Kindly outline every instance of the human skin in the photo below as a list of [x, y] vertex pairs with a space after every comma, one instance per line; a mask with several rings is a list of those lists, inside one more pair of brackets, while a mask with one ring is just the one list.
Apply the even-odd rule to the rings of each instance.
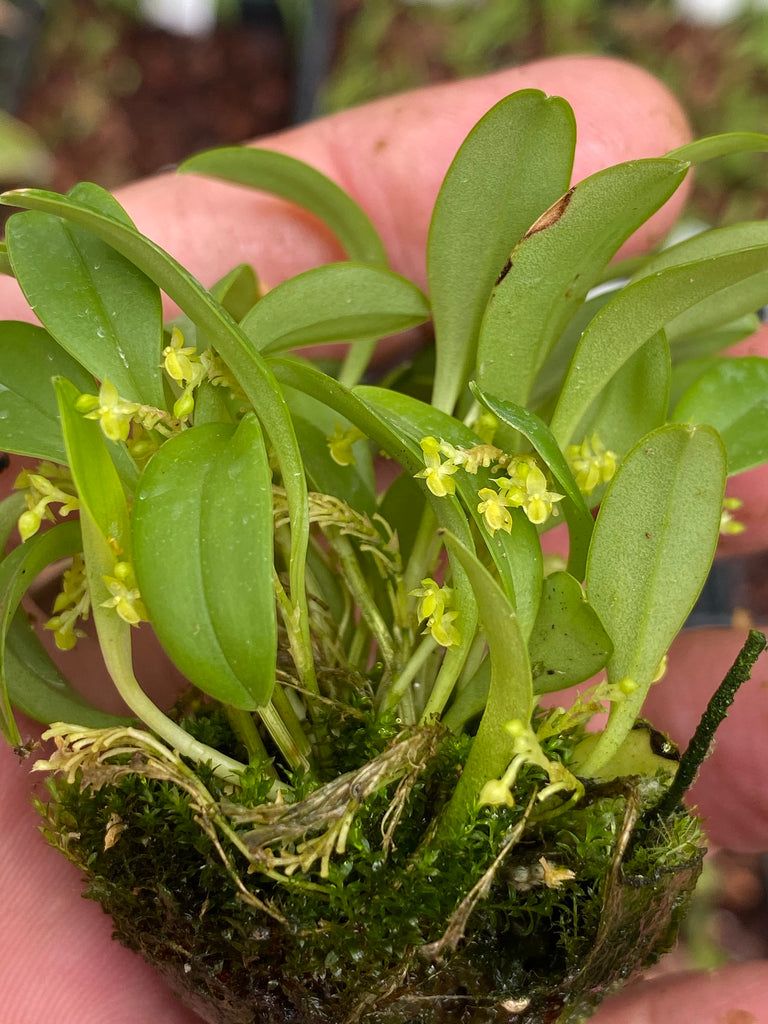
[[[424, 254], [429, 214], [440, 182], [457, 147], [473, 123], [499, 98], [519, 88], [534, 87], [567, 98], [575, 110], [579, 130], [575, 179], [621, 160], [661, 154], [688, 139], [687, 121], [674, 99], [648, 74], [617, 61], [595, 58], [562, 58], [515, 68], [486, 78], [434, 88], [372, 104], [265, 140], [263, 144], [308, 161], [345, 187], [368, 212], [384, 238], [394, 269], [425, 285]], [[0, 810], [0, 1024], [139, 1024], [162, 1020], [164, 1024], [200, 1024], [196, 1015], [184, 1009], [145, 963], [110, 940], [110, 923], [96, 904], [82, 900], [79, 873], [39, 837], [29, 794], [41, 785], [7, 747], [0, 747], [3, 797]], [[125, 188], [118, 195], [139, 227], [179, 259], [207, 284], [239, 262], [251, 262], [269, 284], [342, 255], [319, 222], [279, 200], [198, 178], [163, 175]], [[759, 740], [768, 733], [767, 670], [760, 664], [743, 697], [738, 699], [716, 751], [705, 767], [694, 797], [707, 814], [710, 832], [718, 842], [746, 849], [764, 849], [768, 840], [768, 800], [761, 782], [767, 761]], [[606, 1002], [594, 1020], [601, 1024], [768, 1024], [768, 967], [749, 963], [701, 978], [688, 976], [643, 983]], [[652, 693], [653, 721], [686, 741], [708, 696], [737, 652], [742, 638], [730, 630], [687, 633], [672, 654], [668, 676]], [[758, 473], [742, 488], [751, 547], [761, 546], [768, 529], [757, 499], [768, 487], [768, 474]], [[636, 253], [662, 236], [679, 211], [682, 197], [676, 197], [624, 249]], [[0, 281], [0, 317], [27, 319], [31, 315], [11, 280]], [[751, 351], [762, 351], [763, 339], [754, 339]], [[34, 735], [33, 723], [23, 723], [24, 735]]]

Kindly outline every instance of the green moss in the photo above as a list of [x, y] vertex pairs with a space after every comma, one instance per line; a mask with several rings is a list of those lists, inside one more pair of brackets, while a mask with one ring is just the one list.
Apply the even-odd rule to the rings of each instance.
[[[532, 799], [543, 780], [539, 769], [525, 768], [517, 782], [515, 807], [481, 808], [467, 825], [435, 846], [428, 838], [461, 769], [470, 741], [445, 735], [436, 739], [416, 776], [389, 844], [382, 839], [400, 788], [396, 782], [373, 793], [358, 807], [343, 849], [329, 858], [326, 878], [316, 869], [289, 875], [267, 864], [250, 873], [240, 845], [248, 840], [249, 824], [235, 824], [230, 835], [200, 823], [200, 808], [189, 792], [169, 779], [147, 777], [138, 756], [111, 781], [83, 784], [83, 777], [49, 779], [50, 799], [42, 806], [46, 835], [87, 873], [89, 898], [97, 899], [114, 920], [116, 937], [157, 965], [209, 1019], [234, 1024], [289, 1021], [478, 1021], [510, 1020], [510, 1008], [531, 1000], [516, 1020], [532, 1022], [593, 1001], [603, 986], [617, 980], [610, 965], [603, 979], [591, 953], [607, 928], [605, 909], [611, 902], [624, 934], [624, 946], [635, 946], [650, 906], [658, 904], [676, 871], [700, 862], [697, 824], [679, 814], [669, 822], [644, 823], [636, 788], [622, 780], [589, 789], [582, 803], [552, 817]], [[333, 728], [358, 736], [357, 746], [345, 742], [351, 772], [392, 747], [396, 722], [377, 728], [370, 717], [339, 719]], [[238, 791], [226, 790], [212, 774], [201, 781], [222, 808], [261, 804], [273, 782], [252, 770]], [[633, 887], [632, 920], [621, 918], [621, 867], [616, 852], [631, 835], [626, 871], [651, 889]], [[226, 729], [218, 712], [201, 703], [193, 708], [186, 725], [198, 735]], [[639, 967], [654, 960], [668, 940], [667, 929], [633, 956]], [[296, 851], [300, 838], [272, 842], [274, 853]], [[316, 791], [319, 781], [304, 777], [298, 791]], [[639, 820], [627, 833], [628, 807]]]

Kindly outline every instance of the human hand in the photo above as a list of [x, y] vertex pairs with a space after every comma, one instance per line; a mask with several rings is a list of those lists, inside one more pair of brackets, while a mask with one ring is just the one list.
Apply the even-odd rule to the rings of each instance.
[[[440, 181], [460, 141], [479, 116], [502, 96], [524, 86], [564, 95], [574, 108], [580, 129], [575, 171], [577, 179], [619, 160], [659, 154], [686, 141], [688, 128], [678, 107], [661, 86], [643, 72], [611, 60], [568, 58], [538, 63], [476, 81], [450, 85], [384, 101], [269, 139], [267, 144], [308, 161], [341, 183], [366, 209], [381, 232], [395, 269], [424, 284], [424, 254], [429, 214]], [[192, 1024], [198, 1018], [178, 1005], [151, 969], [109, 939], [109, 923], [96, 905], [82, 901], [77, 873], [35, 834], [35, 816], [29, 805], [29, 774], [7, 749], [0, 750], [4, 800], [0, 809], [0, 882], [4, 896], [0, 927], [0, 1024], [103, 1024], [138, 1024], [159, 1018], [168, 1024]], [[206, 180], [165, 175], [125, 189], [119, 197], [139, 226], [208, 284], [241, 260], [254, 264], [268, 284], [341, 255], [323, 226], [281, 201]], [[760, 716], [766, 717], [759, 678], [741, 695], [712, 760], [704, 768], [697, 797], [716, 839], [747, 848], [762, 848], [768, 835], [768, 815], [759, 772]], [[596, 1019], [601, 1024], [649, 1024], [663, 1015], [678, 1024], [742, 1024], [767, 1020], [768, 986], [765, 965], [744, 965], [700, 981], [656, 982], [606, 1003]], [[701, 710], [713, 683], [721, 678], [738, 644], [728, 630], [683, 636], [664, 684], [653, 693], [654, 719], [687, 740], [696, 722], [680, 720]], [[624, 251], [637, 251], [663, 235], [678, 210], [670, 203]], [[7, 280], [0, 291], [3, 316], [28, 316], [25, 305]], [[728, 794], [739, 796], [735, 807], [727, 801]]]

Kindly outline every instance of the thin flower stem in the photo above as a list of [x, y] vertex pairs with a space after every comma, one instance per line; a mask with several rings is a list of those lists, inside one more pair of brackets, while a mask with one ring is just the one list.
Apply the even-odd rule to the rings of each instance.
[[401, 673], [388, 685], [381, 688], [376, 698], [377, 710], [380, 716], [395, 707], [404, 697], [418, 673], [438, 646], [432, 636], [428, 635], [422, 641], [411, 656]]
[[418, 586], [423, 578], [431, 573], [440, 548], [440, 542], [436, 532], [437, 520], [432, 507], [428, 502], [424, 508], [413, 547], [405, 568], [403, 580], [406, 595]]
[[395, 659], [394, 641], [363, 576], [352, 546], [346, 537], [339, 535], [329, 539], [340, 560], [346, 583], [360, 610], [361, 615], [371, 630], [378, 644], [381, 656], [386, 664], [392, 669]]

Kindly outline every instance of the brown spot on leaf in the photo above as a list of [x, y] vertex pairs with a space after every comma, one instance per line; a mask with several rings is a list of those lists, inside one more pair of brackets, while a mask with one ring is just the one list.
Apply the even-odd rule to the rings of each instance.
[[751, 1012], [739, 1009], [731, 1009], [726, 1011], [722, 1019], [722, 1024], [758, 1024], [757, 1019]]
[[523, 237], [524, 240], [539, 232], [550, 228], [560, 220], [570, 203], [574, 191], [573, 187], [544, 212], [532, 226], [528, 230]]
[[507, 260], [499, 275], [496, 280], [494, 287], [497, 287], [510, 271], [513, 265], [511, 255]]

